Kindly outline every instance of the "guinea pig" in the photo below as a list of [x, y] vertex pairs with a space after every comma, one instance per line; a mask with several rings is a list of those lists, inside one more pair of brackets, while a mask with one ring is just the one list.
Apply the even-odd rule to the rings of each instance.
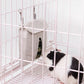
[[[49, 65], [48, 69], [51, 74], [52, 77], [56, 77], [57, 79], [61, 81], [61, 84], [79, 84], [77, 83], [82, 84], [83, 80], [83, 73], [79, 73], [81, 72], [77, 73], [79, 72], [75, 72], [78, 71], [78, 70], [82, 72], [84, 69], [83, 70], [83, 66], [80, 62], [80, 68], [79, 65], [79, 60], [76, 58], [68, 55], [64, 53], [63, 53], [57, 49], [55, 51], [53, 50], [47, 53], [46, 58], [46, 60], [45, 60], [48, 65], [49, 63]], [[75, 71], [71, 71], [74, 70], [75, 70]], [[67, 78], [67, 82], [66, 80]], [[79, 82], [78, 80], [79, 78]]]

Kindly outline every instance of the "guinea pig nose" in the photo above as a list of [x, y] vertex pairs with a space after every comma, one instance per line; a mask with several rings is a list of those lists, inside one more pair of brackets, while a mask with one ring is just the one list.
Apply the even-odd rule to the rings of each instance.
[[52, 71], [53, 71], [54, 68], [53, 67], [49, 67], [49, 70]]

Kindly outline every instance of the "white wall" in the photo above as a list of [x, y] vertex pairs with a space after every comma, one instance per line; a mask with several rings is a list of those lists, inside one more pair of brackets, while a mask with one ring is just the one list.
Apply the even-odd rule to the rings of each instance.
[[[84, 5], [84, 0], [58, 0], [57, 9], [58, 10], [57, 13], [57, 33], [58, 31], [57, 38], [57, 42], [59, 45], [59, 43], [63, 45], [67, 45], [68, 44], [69, 55], [70, 54], [74, 56], [79, 56], [80, 54], [80, 48], [82, 53], [84, 52], [84, 44], [83, 44], [84, 42], [84, 36], [82, 37], [82, 45], [81, 43], [81, 34], [84, 35], [84, 28], [83, 29], [84, 25], [84, 12], [83, 8], [84, 10], [84, 7], [83, 3]], [[53, 24], [55, 20], [53, 20], [55, 19], [50, 17], [52, 17], [56, 15], [56, 5], [55, 0], [52, 5], [53, 6], [49, 6], [49, 10], [53, 12], [49, 12], [49, 15], [46, 17], [50, 18], [49, 17], [52, 19], [51, 21]], [[67, 52], [67, 47], [65, 47], [58, 45], [58, 49], [59, 48], [66, 52]], [[68, 32], [68, 30], [70, 34], [69, 37], [69, 44], [68, 41], [68, 35], [66, 34], [59, 34], [59, 32], [69, 33]], [[51, 33], [49, 36], [49, 39], [52, 38]], [[80, 47], [81, 45], [83, 46], [81, 47]], [[71, 35], [72, 34], [74, 35]]]

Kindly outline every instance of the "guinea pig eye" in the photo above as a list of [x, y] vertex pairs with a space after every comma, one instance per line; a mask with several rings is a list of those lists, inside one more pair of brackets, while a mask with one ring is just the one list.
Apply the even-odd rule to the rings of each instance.
[[54, 53], [55, 52], [51, 51], [53, 53], [49, 53], [47, 56], [51, 61], [54, 57]]
[[49, 53], [47, 56], [51, 61], [53, 58]]
[[47, 56], [50, 60], [51, 58], [51, 57], [49, 53]]

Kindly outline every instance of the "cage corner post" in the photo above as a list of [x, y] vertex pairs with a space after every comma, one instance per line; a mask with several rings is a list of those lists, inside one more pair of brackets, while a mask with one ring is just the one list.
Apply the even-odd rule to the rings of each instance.
[[1, 28], [1, 21], [2, 23], [1, 18], [2, 18], [1, 13], [2, 9], [1, 11], [1, 1], [3, 0], [0, 0], [0, 67], [1, 69], [2, 60], [1, 59], [2, 55], [1, 57], [2, 53], [2, 43], [1, 45], [2, 41], [1, 42], [2, 38], [2, 28], [1, 30], [2, 26]]

